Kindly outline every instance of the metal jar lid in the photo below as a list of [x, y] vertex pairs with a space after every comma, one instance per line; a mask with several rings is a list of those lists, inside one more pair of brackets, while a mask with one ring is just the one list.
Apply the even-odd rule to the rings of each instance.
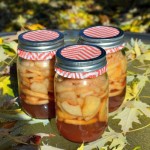
[[124, 42], [123, 40], [124, 36], [124, 32], [120, 29], [116, 27], [108, 26], [95, 26], [87, 28], [86, 28], [80, 31], [79, 35], [79, 39], [78, 43], [86, 44], [90, 44], [97, 45], [105, 49], [106, 48], [116, 47], [123, 44]]
[[44, 52], [54, 50], [59, 48], [64, 45], [64, 36], [61, 32], [50, 30], [37, 30], [33, 31], [28, 31], [23, 33], [19, 35], [18, 40], [18, 49], [20, 49], [24, 51], [31, 52]]
[[84, 44], [75, 44], [73, 45], [68, 45], [64, 47], [57, 50], [56, 55], [56, 65], [55, 63], [56, 68], [59, 68], [64, 71], [73, 72], [89, 72], [97, 70], [106, 66], [106, 54], [105, 50], [100, 47], [92, 45]]

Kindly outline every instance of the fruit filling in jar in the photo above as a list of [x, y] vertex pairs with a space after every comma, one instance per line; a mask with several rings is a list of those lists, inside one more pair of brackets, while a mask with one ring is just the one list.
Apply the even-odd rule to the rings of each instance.
[[57, 127], [61, 135], [65, 138], [71, 141], [79, 143], [84, 142], [88, 142], [93, 141], [101, 137], [107, 126], [108, 118], [108, 91], [109, 93], [108, 84], [108, 79], [106, 69], [106, 52], [102, 48], [95, 46], [83, 44], [84, 45], [76, 44], [74, 45], [69, 45], [65, 47], [59, 49], [56, 53], [56, 60], [55, 69], [56, 73], [55, 75], [54, 82], [56, 109], [56, 116], [57, 122], [56, 120]]
[[126, 90], [126, 76], [127, 62], [125, 54], [123, 48], [124, 50], [124, 32], [120, 29], [115, 27], [109, 26], [95, 26], [91, 27], [81, 30], [79, 34], [79, 39], [78, 43], [87, 44], [91, 44], [99, 46], [106, 50], [107, 65], [108, 69], [109, 87], [109, 112], [112, 112], [119, 108], [123, 101], [125, 96]]
[[17, 72], [18, 74], [18, 81], [19, 97], [21, 106], [24, 111], [30, 116], [34, 118], [44, 119], [49, 118], [53, 118], [55, 117], [55, 113], [54, 90], [54, 77], [55, 71], [54, 73], [55, 54], [57, 49], [63, 46], [64, 42], [63, 35], [62, 33], [50, 30], [37, 30], [35, 31], [28, 31], [23, 33], [19, 35], [18, 40], [19, 41], [18, 48]]

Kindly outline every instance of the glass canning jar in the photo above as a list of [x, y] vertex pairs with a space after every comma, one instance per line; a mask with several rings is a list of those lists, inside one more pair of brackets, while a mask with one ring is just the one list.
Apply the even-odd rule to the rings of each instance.
[[30, 116], [36, 118], [46, 119], [47, 118], [51, 118], [55, 117], [55, 113], [54, 92], [54, 70], [55, 56], [56, 50], [64, 45], [64, 38], [62, 33], [50, 30], [38, 30], [34, 31], [28, 31], [23, 33], [19, 35], [18, 40], [18, 55], [17, 66], [18, 80], [18, 84], [20, 103], [24, 111]]
[[55, 73], [54, 83], [56, 107], [56, 116], [57, 120], [56, 123], [59, 131], [62, 136], [67, 139], [74, 142], [88, 142], [93, 141], [101, 137], [104, 131], [107, 126], [108, 118], [108, 81], [106, 69], [106, 57], [105, 59], [106, 52], [101, 48], [96, 46], [88, 45], [69, 45], [63, 48], [60, 48], [56, 53], [56, 62], [55, 67], [56, 75]]
[[108, 69], [109, 85], [109, 112], [115, 111], [122, 103], [124, 99], [126, 91], [126, 76], [127, 62], [125, 54], [123, 50], [124, 48], [124, 32], [120, 29], [115, 27], [109, 26], [94, 26], [92, 27], [91, 27], [81, 30], [79, 34], [79, 39], [78, 43], [89, 44], [91, 44], [99, 46], [106, 50], [107, 65]]

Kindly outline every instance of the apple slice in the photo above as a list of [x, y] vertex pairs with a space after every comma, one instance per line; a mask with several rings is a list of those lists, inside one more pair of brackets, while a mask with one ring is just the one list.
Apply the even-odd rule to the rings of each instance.
[[96, 118], [94, 118], [88, 121], [81, 120], [69, 119], [65, 119], [64, 122], [68, 124], [81, 125], [86, 125], [95, 123], [99, 120]]
[[46, 86], [42, 83], [33, 82], [30, 87], [32, 91], [41, 93], [48, 94], [48, 91]]
[[108, 101], [107, 103], [108, 99], [107, 101], [103, 101], [100, 106], [99, 117], [99, 121], [102, 122], [107, 122], [108, 118]]
[[73, 105], [77, 105], [78, 104], [77, 99], [76, 93], [73, 91], [70, 91], [66, 92], [62, 92], [57, 94], [56, 96], [57, 98], [56, 97], [57, 101], [64, 102], [62, 101], [66, 101], [70, 104]]
[[63, 101], [61, 104], [61, 105], [63, 109], [63, 110], [72, 115], [77, 116], [82, 116], [82, 114], [81, 110], [80, 105], [74, 105], [76, 106], [68, 104], [68, 102], [67, 101]]
[[83, 117], [86, 118], [87, 121], [87, 117], [88, 117], [92, 118], [89, 116], [93, 116], [93, 117], [98, 113], [100, 105], [100, 98], [99, 97], [91, 96], [87, 96], [84, 103], [82, 111]]
[[58, 118], [61, 119], [75, 119], [77, 117], [72, 115], [71, 115], [64, 111], [62, 112], [61, 110], [57, 109], [56, 113]]
[[77, 102], [80, 106], [81, 107], [82, 107], [84, 103], [84, 99], [82, 98], [77, 98], [77, 100], [76, 98]]

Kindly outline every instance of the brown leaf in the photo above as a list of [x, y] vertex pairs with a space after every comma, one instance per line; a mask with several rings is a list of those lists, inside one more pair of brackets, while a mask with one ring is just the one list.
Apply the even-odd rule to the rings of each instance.
[[106, 15], [100, 14], [99, 16], [100, 22], [102, 25], [106, 25], [110, 24], [110, 18]]
[[2, 128], [9, 129], [14, 127], [17, 122], [18, 121], [10, 121], [12, 122], [7, 122], [3, 123]]

